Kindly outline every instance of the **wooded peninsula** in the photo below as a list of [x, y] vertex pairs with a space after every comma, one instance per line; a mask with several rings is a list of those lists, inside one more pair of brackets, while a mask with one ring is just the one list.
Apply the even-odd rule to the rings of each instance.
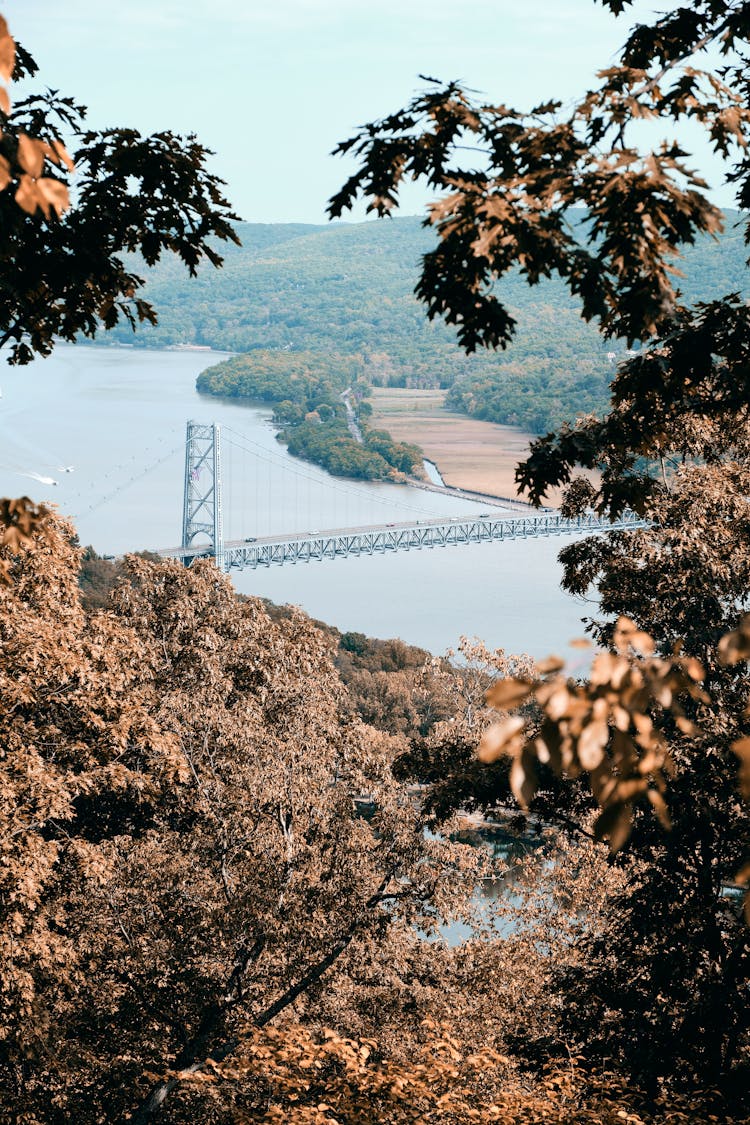
[[[274, 404], [282, 438], [293, 454], [315, 462], [337, 475], [375, 479], [418, 473], [422, 454], [412, 443], [394, 443], [383, 430], [369, 431], [369, 387], [447, 388], [445, 409], [486, 421], [514, 425], [532, 434], [542, 434], [579, 415], [605, 410], [614, 369], [628, 351], [623, 341], [605, 340], [595, 327], [581, 320], [580, 305], [559, 281], [547, 280], [531, 289], [517, 272], [497, 285], [519, 326], [512, 348], [505, 352], [465, 355], [448, 326], [426, 319], [413, 292], [421, 259], [431, 243], [419, 219], [406, 217], [383, 224], [363, 223], [329, 226], [237, 224], [236, 231], [242, 245], [228, 248], [221, 273], [202, 266], [194, 280], [183, 278], [177, 263], [165, 259], [146, 271], [145, 295], [159, 307], [159, 325], [143, 327], [135, 338], [124, 324], [110, 333], [111, 340], [146, 346], [194, 345], [239, 352], [237, 357], [203, 373], [197, 383], [202, 393], [253, 398]], [[739, 214], [726, 213], [724, 231], [715, 239], [705, 236], [683, 250], [681, 287], [691, 301], [706, 298], [713, 292], [748, 292]], [[364, 439], [359, 445], [349, 431], [341, 393], [352, 385]]]

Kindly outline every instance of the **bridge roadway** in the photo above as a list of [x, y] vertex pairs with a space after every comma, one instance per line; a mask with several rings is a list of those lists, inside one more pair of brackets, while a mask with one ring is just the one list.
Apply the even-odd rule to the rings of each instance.
[[[406, 523], [393, 523], [341, 529], [308, 531], [291, 535], [252, 538], [225, 542], [219, 564], [226, 570], [306, 562], [350, 556], [371, 555], [394, 551], [441, 547], [478, 542], [591, 532], [601, 532], [645, 526], [644, 521], [633, 513], [626, 513], [615, 522], [603, 521], [593, 514], [568, 519], [556, 513], [547, 513], [536, 516], [498, 516], [489, 512], [477, 516], [429, 519]], [[206, 544], [197, 544], [187, 548], [181, 547], [165, 549], [157, 553], [163, 557], [179, 558], [188, 563], [194, 558], [214, 554]]]

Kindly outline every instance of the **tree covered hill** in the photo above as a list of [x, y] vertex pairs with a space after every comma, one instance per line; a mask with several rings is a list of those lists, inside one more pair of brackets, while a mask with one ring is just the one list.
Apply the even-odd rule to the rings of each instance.
[[[539, 433], [580, 412], [604, 407], [614, 364], [607, 353], [623, 354], [625, 345], [604, 341], [595, 328], [580, 321], [577, 304], [561, 283], [550, 281], [530, 289], [520, 276], [502, 282], [502, 293], [518, 322], [517, 338], [506, 353], [467, 356], [457, 347], [453, 330], [438, 322], [428, 322], [413, 293], [421, 257], [435, 240], [415, 216], [384, 222], [317, 226], [300, 224], [268, 225], [241, 223], [237, 229], [243, 246], [224, 248], [225, 264], [220, 274], [201, 266], [196, 280], [183, 278], [177, 261], [163, 261], [147, 272], [146, 295], [159, 310], [159, 325], [142, 327], [134, 341], [141, 346], [192, 344], [240, 352], [263, 350], [284, 353], [315, 352], [355, 358], [362, 376], [373, 384], [453, 387], [450, 406], [492, 421], [516, 423]], [[746, 284], [743, 244], [736, 214], [729, 213], [725, 232], [716, 243], [706, 237], [685, 253], [683, 287], [689, 300], [708, 298], [716, 292], [741, 291]], [[132, 342], [130, 330], [124, 324], [110, 334], [118, 342]]]

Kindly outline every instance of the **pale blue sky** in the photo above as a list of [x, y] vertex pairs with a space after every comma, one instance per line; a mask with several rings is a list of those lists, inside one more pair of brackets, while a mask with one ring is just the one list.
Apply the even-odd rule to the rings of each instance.
[[[344, 181], [352, 165], [328, 155], [338, 140], [348, 137], [359, 124], [400, 108], [419, 86], [418, 73], [461, 79], [493, 99], [526, 108], [551, 96], [572, 98], [587, 87], [595, 70], [612, 60], [636, 14], [671, 7], [670, 0], [657, 5], [643, 0], [617, 21], [592, 0], [214, 0], [65, 0], [0, 0], [11, 30], [36, 55], [42, 81], [88, 104], [92, 126], [126, 125], [149, 131], [169, 128], [179, 132], [193, 131], [216, 154], [211, 168], [227, 182], [227, 194], [241, 217], [254, 222], [324, 222], [325, 201]], [[420, 212], [425, 194], [414, 189], [403, 196], [403, 213]], [[711, 163], [704, 154], [701, 165], [711, 175]], [[730, 193], [717, 193], [720, 202], [730, 203]]]

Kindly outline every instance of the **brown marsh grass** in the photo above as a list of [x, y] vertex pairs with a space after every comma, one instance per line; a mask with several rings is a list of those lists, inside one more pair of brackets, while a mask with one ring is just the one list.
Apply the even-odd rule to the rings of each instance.
[[[512, 497], [516, 495], [515, 467], [527, 454], [532, 435], [516, 427], [477, 420], [442, 409], [446, 391], [387, 387], [377, 388], [372, 391], [373, 426], [387, 430], [395, 440], [413, 442], [419, 445], [428, 459], [436, 464], [446, 485], [497, 496]], [[556, 505], [560, 498], [554, 494], [547, 502]]]

